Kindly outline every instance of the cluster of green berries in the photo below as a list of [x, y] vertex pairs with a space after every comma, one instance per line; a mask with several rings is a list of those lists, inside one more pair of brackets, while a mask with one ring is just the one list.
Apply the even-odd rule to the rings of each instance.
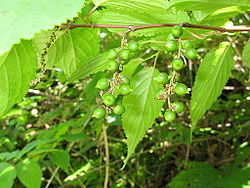
[[180, 36], [183, 34], [183, 28], [180, 26], [174, 26], [172, 29], [172, 31], [165, 44], [166, 50], [170, 52], [174, 52], [178, 51], [180, 47], [182, 47], [184, 52], [185, 57], [188, 59], [193, 60], [197, 58], [198, 57], [198, 53], [197, 53], [196, 49], [194, 49], [193, 43], [190, 41], [185, 41], [181, 44], [179, 46], [177, 41], [175, 40], [181, 37]]
[[93, 117], [100, 119], [105, 117], [107, 113], [108, 112], [112, 110], [114, 114], [118, 115], [122, 115], [125, 111], [125, 109], [121, 102], [121, 100], [116, 96], [124, 96], [129, 94], [133, 91], [130, 85], [130, 80], [128, 76], [119, 74], [122, 70], [123, 69], [123, 65], [131, 58], [133, 52], [135, 52], [139, 50], [139, 45], [136, 41], [132, 41], [127, 44], [127, 48], [119, 49], [121, 50], [112, 49], [107, 53], [108, 59], [109, 59], [107, 68], [109, 72], [113, 73], [113, 77], [110, 79], [106, 78], [102, 78], [97, 82], [96, 87], [97, 88], [101, 90], [102, 90], [101, 95], [102, 102], [104, 106], [105, 107], [100, 107], [95, 110], [93, 114]]
[[[158, 73], [154, 78], [157, 82], [164, 85], [164, 90], [159, 91], [157, 94], [158, 99], [167, 100], [168, 98], [168, 104], [170, 100], [170, 96], [176, 94], [180, 96], [182, 96], [189, 93], [187, 87], [184, 83], [180, 83], [180, 79], [178, 71], [182, 70], [185, 67], [184, 58], [192, 60], [197, 58], [198, 54], [196, 50], [195, 50], [192, 42], [187, 40], [185, 41], [181, 41], [180, 38], [183, 33], [183, 30], [181, 26], [176, 26], [172, 28], [172, 30], [171, 35], [166, 42], [165, 45], [167, 51], [173, 53], [177, 53], [177, 54], [171, 63], [173, 71], [169, 76], [167, 73]], [[185, 104], [181, 102], [177, 101], [174, 102], [167, 105], [170, 107], [164, 112], [164, 117], [167, 122], [171, 122], [175, 120], [177, 115], [177, 113], [182, 113], [185, 109]], [[179, 57], [183, 54], [183, 59]]]
[[[157, 81], [157, 82], [164, 85], [164, 89], [157, 92], [157, 97], [162, 100], [167, 100], [171, 95], [176, 94], [180, 96], [182, 96], [189, 93], [188, 90], [187, 86], [185, 84], [177, 82], [176, 78], [177, 78], [178, 73], [176, 72], [173, 74], [169, 76], [167, 73], [161, 73], [163, 72], [159, 73], [153, 79]], [[167, 122], [171, 122], [175, 120], [176, 118], [176, 113], [181, 113], [185, 110], [185, 106], [184, 103], [177, 101], [174, 102], [170, 104], [170, 109], [166, 110], [164, 114], [165, 119]]]

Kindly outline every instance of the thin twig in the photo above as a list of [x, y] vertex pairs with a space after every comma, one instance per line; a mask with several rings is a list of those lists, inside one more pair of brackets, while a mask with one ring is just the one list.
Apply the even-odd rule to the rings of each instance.
[[106, 167], [105, 174], [104, 188], [108, 188], [109, 176], [109, 170], [110, 166], [109, 159], [109, 151], [108, 142], [107, 133], [106, 131], [107, 127], [105, 125], [104, 123], [103, 128], [103, 135], [105, 150], [105, 154], [106, 162], [105, 169]]
[[59, 169], [59, 167], [57, 167], [53, 173], [51, 177], [45, 187], [45, 188], [49, 188], [50, 185], [55, 176]]
[[154, 28], [159, 27], [172, 27], [178, 25], [187, 28], [194, 28], [210, 30], [218, 31], [223, 32], [233, 32], [250, 31], [250, 26], [243, 26], [245, 25], [240, 26], [222, 27], [217, 27], [204, 25], [200, 25], [187, 23], [180, 24], [182, 23], [164, 23], [160, 24], [156, 24], [138, 25], [119, 25], [101, 24], [74, 24], [69, 27], [69, 29], [79, 28], [83, 27], [98, 28], [112, 28], [129, 29], [130, 31], [134, 31], [142, 29]]
[[171, 80], [170, 78], [170, 83], [168, 85], [167, 95], [168, 107], [170, 111], [172, 108], [170, 96], [171, 94], [172, 88], [174, 81], [176, 78], [176, 72], [174, 72], [174, 75], [173, 73]]
[[64, 185], [60, 179], [57, 175], [57, 173], [59, 169], [59, 167], [57, 170], [57, 167], [55, 171], [54, 172], [49, 166], [48, 169], [50, 172], [51, 173], [53, 172], [53, 173], [51, 178], [50, 179], [46, 186], [48, 185], [49, 187], [48, 183], [51, 184], [52, 180], [55, 178], [59, 184], [61, 188], [64, 188]]

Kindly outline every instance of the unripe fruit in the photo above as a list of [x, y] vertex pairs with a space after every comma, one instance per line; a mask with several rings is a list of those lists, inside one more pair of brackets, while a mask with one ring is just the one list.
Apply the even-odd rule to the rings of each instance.
[[182, 59], [174, 59], [172, 62], [172, 66], [174, 70], [178, 71], [183, 69], [185, 66]]
[[182, 47], [185, 49], [189, 49], [194, 47], [193, 42], [189, 40], [184, 40], [186, 41], [183, 41]]
[[175, 101], [177, 102], [172, 103], [172, 105], [174, 109], [174, 110], [176, 113], [180, 113], [184, 111], [185, 109], [185, 105], [181, 102]]
[[122, 83], [127, 84], [131, 83], [130, 82], [130, 79], [126, 76], [125, 75], [121, 75], [120, 78], [122, 82]]
[[97, 108], [94, 112], [92, 116], [96, 118], [96, 119], [100, 119], [104, 117], [105, 117], [106, 113], [106, 111], [102, 108]]
[[106, 90], [109, 86], [109, 80], [106, 78], [102, 78], [97, 82], [96, 87], [97, 88], [98, 88], [102, 90]]
[[104, 103], [106, 106], [110, 106], [114, 104], [115, 102], [115, 97], [112, 95], [108, 94], [104, 94], [102, 97], [103, 104]]
[[175, 87], [174, 90], [177, 95], [183, 95], [188, 93], [188, 90], [186, 85], [182, 83], [178, 83]]
[[117, 55], [117, 53], [115, 49], [111, 49], [110, 51], [109, 49], [108, 55], [108, 59], [112, 60], [116, 59]]
[[198, 54], [196, 50], [192, 48], [185, 51], [185, 56], [187, 59], [191, 59], [192, 60], [197, 58], [198, 56]]
[[173, 52], [177, 50], [178, 50], [178, 45], [176, 41], [174, 40], [168, 40], [165, 45], [167, 50], [168, 51]]
[[129, 84], [121, 84], [119, 87], [119, 93], [122, 95], [127, 95], [132, 92], [132, 90]]
[[138, 42], [134, 41], [132, 41], [128, 43], [128, 48], [131, 52], [135, 52], [138, 51], [139, 47], [139, 46]]
[[164, 117], [167, 122], [171, 122], [175, 120], [176, 118], [176, 113], [174, 111], [168, 110], [164, 113]]
[[119, 66], [119, 65], [116, 61], [112, 60], [113, 61], [109, 61], [108, 64], [108, 70], [114, 72], [117, 70], [118, 70]]
[[160, 73], [155, 76], [157, 77], [154, 77], [154, 81], [155, 79], [158, 83], [162, 84], [165, 84], [169, 81], [168, 76], [166, 73]]
[[122, 104], [118, 104], [118, 105], [114, 107], [113, 112], [118, 115], [122, 115], [125, 111], [125, 109], [123, 105]]
[[174, 26], [172, 29], [172, 35], [177, 38], [181, 36], [183, 33], [183, 28], [182, 27], [177, 25], [178, 26]]
[[180, 76], [176, 76], [175, 79], [176, 82], [180, 82], [181, 81], [181, 77]]
[[130, 51], [127, 49], [122, 49], [119, 53], [119, 55], [120, 59], [125, 61], [129, 59], [130, 57]]

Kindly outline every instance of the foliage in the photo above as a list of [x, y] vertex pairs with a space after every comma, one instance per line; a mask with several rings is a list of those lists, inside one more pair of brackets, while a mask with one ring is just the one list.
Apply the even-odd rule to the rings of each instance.
[[221, 166], [221, 170], [214, 169], [211, 165], [205, 163], [195, 162], [191, 162], [189, 168], [183, 171], [175, 177], [169, 185], [170, 188], [187, 187], [199, 188], [205, 185], [212, 188], [222, 187], [233, 188], [241, 188], [239, 187], [250, 185], [249, 182], [250, 174], [249, 176], [250, 169], [250, 165], [245, 165], [241, 167], [243, 161], [248, 157], [250, 152], [249, 148], [241, 149], [238, 155], [233, 163]]
[[[48, 1], [40, 2], [28, 1], [20, 0], [16, 2], [10, 2], [7, 0], [2, 1], [0, 21], [0, 28], [2, 31], [0, 40], [1, 40], [0, 52], [1, 54], [9, 50], [13, 44], [19, 43], [20, 39], [29, 39], [34, 37], [34, 34], [40, 32], [41, 30], [45, 30], [53, 28], [53, 26], [59, 24], [63, 22], [67, 19], [71, 19], [74, 15], [76, 17], [78, 10], [79, 12], [84, 1], [82, 0], [78, 0], [73, 3], [67, 0], [61, 1]], [[11, 26], [5, 29], [7, 25]], [[26, 18], [23, 20], [19, 18]]]
[[117, 0], [35, 1], [10, 1], [4, 0], [0, 9], [0, 133], [0, 188], [25, 187], [29, 188], [48, 187], [166, 187], [174, 188], [185, 187], [237, 188], [250, 186], [249, 149], [250, 115], [250, 79], [249, 75], [250, 62], [249, 17], [250, 1], [222, 0], [134, 0], [121, 1]]
[[197, 74], [192, 93], [191, 107], [191, 111], [192, 123], [194, 127], [197, 122], [207, 110], [211, 107], [213, 103], [221, 93], [223, 88], [227, 81], [234, 64], [233, 57], [233, 52], [230, 44], [222, 43], [218, 48], [211, 51], [205, 56], [203, 61], [200, 65]]

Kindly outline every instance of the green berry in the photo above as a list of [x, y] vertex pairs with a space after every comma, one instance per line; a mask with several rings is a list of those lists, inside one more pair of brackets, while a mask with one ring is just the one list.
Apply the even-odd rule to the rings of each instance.
[[98, 108], [94, 111], [93, 116], [94, 117], [97, 119], [100, 119], [104, 117], [105, 117], [106, 113], [106, 111], [102, 108]]
[[132, 90], [129, 84], [121, 84], [119, 87], [119, 93], [122, 95], [127, 95], [132, 92]]
[[139, 46], [138, 42], [134, 41], [132, 41], [128, 43], [128, 48], [131, 52], [135, 52], [138, 51], [139, 47]]
[[185, 49], [189, 49], [194, 47], [193, 42], [189, 40], [184, 40], [186, 41], [183, 41], [182, 47]]
[[181, 81], [181, 77], [180, 76], [176, 76], [175, 79], [176, 82], [180, 82]]
[[102, 97], [103, 104], [104, 103], [106, 106], [110, 106], [114, 104], [115, 102], [115, 97], [112, 95], [108, 94], [104, 94]]
[[126, 84], [130, 84], [130, 80], [127, 76], [123, 75], [121, 75], [120, 78], [122, 82], [122, 83]]
[[168, 110], [164, 113], [164, 117], [167, 122], [171, 122], [175, 120], [176, 118], [176, 113], [174, 111]]
[[185, 55], [187, 59], [191, 59], [192, 60], [197, 58], [198, 56], [198, 54], [196, 50], [192, 48], [190, 49], [189, 49], [185, 51]]
[[172, 66], [174, 70], [178, 71], [181, 70], [185, 67], [184, 63], [182, 59], [174, 59], [172, 62]]
[[175, 87], [174, 89], [175, 93], [179, 95], [183, 95], [188, 93], [188, 90], [186, 85], [182, 83], [178, 83]]
[[109, 86], [109, 80], [106, 78], [102, 78], [97, 82], [96, 87], [97, 88], [98, 88], [102, 90], [106, 90]]
[[174, 40], [168, 40], [165, 45], [167, 50], [168, 51], [173, 52], [177, 50], [178, 50], [178, 45], [176, 41]]
[[111, 51], [110, 49], [108, 53], [108, 57], [111, 61], [112, 60], [116, 59], [117, 55], [117, 53], [115, 49], [111, 49]]
[[119, 55], [120, 59], [125, 61], [128, 60], [129, 60], [130, 56], [130, 51], [127, 49], [122, 49], [119, 53]]
[[156, 77], [154, 77], [154, 80], [158, 81], [157, 82], [161, 84], [165, 84], [169, 81], [168, 76], [166, 73], [158, 73]]
[[117, 70], [118, 70], [119, 66], [119, 65], [116, 61], [112, 60], [108, 62], [108, 70], [114, 72]]
[[118, 104], [118, 105], [114, 107], [113, 112], [118, 115], [122, 115], [125, 111], [125, 109], [123, 105], [122, 104]]
[[172, 103], [172, 105], [174, 109], [174, 110], [176, 113], [180, 113], [184, 111], [185, 110], [185, 106], [184, 103], [176, 101], [177, 102]]
[[172, 29], [172, 35], [177, 38], [181, 36], [183, 33], [183, 28], [182, 27], [177, 25], [178, 26], [174, 26]]

